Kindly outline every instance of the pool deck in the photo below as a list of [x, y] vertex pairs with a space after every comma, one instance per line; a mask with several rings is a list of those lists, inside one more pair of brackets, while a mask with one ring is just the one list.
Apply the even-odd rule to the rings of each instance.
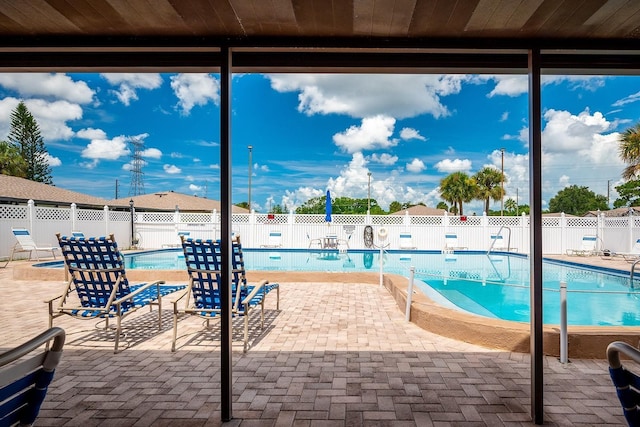
[[[281, 282], [281, 311], [277, 311], [271, 294], [268, 299], [265, 332], [252, 322], [251, 333], [252, 345], [248, 353], [242, 354], [239, 328], [234, 336], [233, 377], [233, 419], [224, 426], [399, 426], [530, 426], [530, 359], [527, 354], [489, 349], [440, 336], [404, 321], [404, 315], [386, 288], [371, 284], [370, 280], [343, 282], [318, 276], [318, 282]], [[178, 352], [170, 353], [171, 323], [170, 305], [164, 304], [162, 331], [152, 328], [154, 316], [144, 309], [125, 319], [127, 349], [113, 355], [113, 338], [94, 328], [94, 323], [60, 317], [55, 323], [68, 331], [64, 355], [37, 421], [38, 426], [220, 426], [219, 328], [204, 332], [200, 320], [191, 317], [180, 320]], [[545, 425], [572, 426], [625, 425], [622, 412], [604, 360], [574, 359], [564, 366], [555, 357], [544, 357], [544, 377]], [[63, 285], [60, 280], [17, 280], [12, 273], [25, 262], [12, 262], [0, 271], [0, 313], [1, 349], [12, 347], [47, 328], [47, 310], [43, 300], [59, 293]], [[595, 257], [569, 257], [571, 261], [629, 270], [629, 263]]]

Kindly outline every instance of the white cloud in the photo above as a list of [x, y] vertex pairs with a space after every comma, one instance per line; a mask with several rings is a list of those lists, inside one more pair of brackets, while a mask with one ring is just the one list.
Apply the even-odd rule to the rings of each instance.
[[127, 144], [128, 138], [124, 136], [118, 136], [110, 140], [108, 139], [93, 139], [82, 152], [81, 156], [85, 158], [96, 160], [116, 160], [119, 158], [130, 154]]
[[576, 115], [572, 114], [567, 111], [559, 111], [551, 109], [546, 111], [543, 116], [546, 124], [542, 134], [542, 140], [545, 151], [549, 153], [560, 152], [572, 152], [583, 149], [587, 146], [591, 144], [595, 136], [610, 129], [611, 125], [600, 112], [595, 112], [592, 116], [588, 109]]
[[373, 162], [378, 163], [385, 165], [391, 165], [395, 164], [398, 160], [398, 156], [392, 155], [387, 153], [383, 153], [379, 155], [374, 153], [370, 156], [370, 160]]
[[46, 153], [46, 163], [51, 167], [56, 167], [61, 165], [62, 163], [62, 161], [57, 157], [52, 156], [48, 153]]
[[[481, 75], [473, 77], [472, 82], [481, 83], [487, 81], [494, 81], [496, 85], [487, 96], [490, 97], [501, 95], [512, 97], [516, 97], [528, 92], [528, 75]], [[604, 78], [601, 76], [567, 76], [545, 75], [541, 77], [541, 86], [556, 84], [567, 82], [569, 83], [570, 90], [581, 89], [592, 91], [604, 86]]]
[[193, 184], [190, 184], [189, 186], [189, 190], [193, 192], [199, 192], [203, 190], [203, 188], [204, 187]]
[[506, 121], [509, 117], [509, 113], [508, 111], [504, 111], [501, 116], [499, 121], [502, 122]]
[[177, 105], [181, 109], [183, 113], [188, 115], [194, 106], [203, 106], [211, 101], [218, 105], [219, 99], [219, 82], [215, 78], [208, 74], [179, 74], [171, 77], [171, 87], [179, 100]]
[[472, 162], [467, 159], [455, 159], [453, 160], [449, 159], [445, 159], [440, 161], [433, 167], [440, 172], [451, 173], [460, 171], [465, 172], [469, 172], [472, 167]]
[[630, 95], [619, 100], [618, 100], [612, 104], [613, 105], [611, 106], [618, 107], [631, 103], [635, 102], [640, 101], [640, 92], [636, 92], [636, 93]]
[[441, 101], [441, 97], [459, 93], [463, 82], [468, 78], [463, 75], [371, 75], [311, 74], [276, 74], [267, 76], [271, 81], [272, 88], [279, 92], [299, 92], [299, 101], [298, 110], [308, 115], [340, 113], [357, 118], [384, 115], [400, 118], [414, 117], [423, 114], [429, 114], [437, 118], [449, 115], [449, 110]]
[[419, 159], [415, 158], [411, 162], [406, 164], [406, 170], [410, 172], [417, 173], [419, 173], [426, 169], [426, 168], [423, 161]]
[[118, 90], [111, 90], [124, 105], [128, 106], [132, 100], [138, 100], [137, 89], [143, 89], [150, 90], [159, 88], [162, 83], [162, 77], [156, 73], [104, 73], [100, 75], [114, 86], [118, 86]]
[[92, 102], [95, 92], [83, 81], [75, 81], [67, 75], [62, 73], [0, 73], [0, 85], [8, 89], [16, 91], [22, 97], [51, 97], [68, 101], [72, 103], [84, 104]]
[[148, 158], [159, 159], [162, 157], [162, 153], [159, 149], [153, 148], [149, 148], [141, 151], [141, 156], [145, 158]]
[[164, 166], [163, 164], [163, 170], [168, 174], [177, 174], [181, 173], [181, 169], [174, 165], [165, 164]]
[[266, 165], [260, 165], [257, 163], [255, 163], [254, 166], [254, 170], [258, 170], [262, 172], [269, 172], [269, 167]]
[[403, 128], [400, 133], [400, 137], [404, 140], [416, 139], [424, 141], [426, 141], [426, 139], [424, 136], [420, 135], [419, 131], [416, 130], [412, 128]]
[[352, 153], [359, 152], [365, 150], [386, 149], [397, 145], [398, 140], [390, 138], [393, 133], [396, 120], [391, 117], [379, 115], [362, 119], [361, 126], [352, 126], [344, 132], [333, 135], [334, 143], [345, 152]]
[[[40, 99], [29, 99], [24, 101], [26, 106], [38, 123], [43, 139], [47, 142], [53, 140], [67, 140], [74, 136], [74, 131], [65, 123], [70, 120], [77, 120], [82, 118], [82, 108], [78, 105], [63, 100], [51, 102]], [[12, 97], [8, 97], [0, 100], [0, 135], [8, 135], [10, 128], [10, 117], [12, 112], [21, 101]]]
[[107, 135], [106, 134], [102, 129], [86, 128], [80, 130], [76, 132], [76, 137], [86, 139], [106, 139]]

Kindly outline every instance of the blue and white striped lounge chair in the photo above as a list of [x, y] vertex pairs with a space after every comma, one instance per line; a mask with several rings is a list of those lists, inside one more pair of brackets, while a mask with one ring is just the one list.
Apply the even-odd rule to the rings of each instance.
[[[235, 287], [238, 283], [245, 287], [249, 286], [246, 276], [245, 264], [240, 240], [240, 236], [236, 236], [233, 240], [233, 257], [232, 261], [233, 275], [233, 283]], [[279, 310], [279, 283], [270, 283], [267, 281], [264, 286], [265, 290], [265, 294], [267, 294], [273, 290], [276, 290], [276, 309]]]
[[[207, 328], [211, 319], [219, 318], [221, 314], [221, 249], [219, 241], [181, 238], [189, 280], [187, 287], [173, 303], [173, 337], [171, 351], [175, 352], [176, 348], [178, 321], [179, 315], [196, 315], [206, 319]], [[231, 310], [233, 316], [239, 315], [244, 317], [244, 352], [248, 350], [249, 328], [249, 315], [260, 305], [261, 317], [261, 328], [264, 328], [264, 299], [266, 292], [265, 286], [268, 282], [264, 280], [254, 286], [247, 286], [241, 282], [241, 272], [234, 268], [232, 272], [232, 305]], [[234, 249], [233, 259], [236, 258]]]
[[595, 235], [585, 235], [582, 239], [581, 247], [578, 249], [567, 249], [566, 254], [570, 256], [588, 256], [596, 254], [597, 238]]
[[32, 257], [35, 252], [36, 260], [39, 260], [38, 252], [51, 252], [52, 256], [56, 259], [56, 253], [59, 249], [58, 247], [46, 246], [38, 246], [31, 235], [29, 230], [21, 228], [15, 228], [11, 230], [17, 241], [15, 245], [12, 248], [9, 260], [13, 260], [16, 253], [25, 252], [29, 252], [29, 261]]
[[[65, 331], [57, 327], [47, 330], [17, 347], [0, 354], [0, 426], [31, 426], [36, 420], [61, 357], [65, 339]], [[45, 349], [40, 349], [44, 344], [48, 344]], [[53, 344], [49, 347], [51, 340]]]
[[451, 232], [447, 232], [446, 234], [445, 232], [445, 243], [444, 247], [443, 252], [448, 252], [452, 251], [457, 250], [467, 249], [467, 247], [461, 246], [458, 241], [458, 237], [456, 233]]
[[626, 421], [630, 427], [636, 426], [640, 426], [640, 377], [623, 366], [620, 358], [620, 354], [631, 360], [636, 364], [640, 364], [640, 351], [627, 343], [621, 341], [617, 341], [609, 344], [607, 348], [607, 357], [609, 365], [609, 372], [621, 404]]
[[412, 234], [408, 232], [401, 232], [399, 236], [400, 243], [399, 244], [399, 249], [404, 250], [414, 250], [418, 248], [413, 244]]
[[47, 301], [49, 308], [49, 326], [52, 327], [55, 318], [66, 315], [83, 320], [105, 320], [105, 329], [109, 329], [109, 319], [116, 318], [114, 353], [118, 352], [120, 338], [122, 331], [122, 318], [142, 307], [158, 305], [158, 328], [161, 329], [162, 323], [161, 301], [163, 296], [184, 288], [184, 285], [164, 285], [164, 281], [130, 285], [125, 272], [123, 257], [113, 236], [94, 238], [80, 238], [61, 236], [58, 232], [57, 236], [70, 279], [66, 285], [63, 294]]
[[267, 244], [261, 245], [261, 247], [270, 248], [278, 248], [282, 246], [282, 233], [279, 231], [271, 231], [268, 238], [268, 242]]

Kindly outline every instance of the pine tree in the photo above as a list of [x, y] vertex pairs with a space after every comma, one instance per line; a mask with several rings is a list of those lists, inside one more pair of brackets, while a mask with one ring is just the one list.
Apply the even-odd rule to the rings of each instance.
[[48, 154], [37, 122], [22, 100], [11, 114], [11, 128], [8, 136], [9, 142], [15, 145], [19, 150], [22, 157], [27, 164], [26, 178], [31, 180], [48, 184], [52, 184], [51, 169], [47, 161]]

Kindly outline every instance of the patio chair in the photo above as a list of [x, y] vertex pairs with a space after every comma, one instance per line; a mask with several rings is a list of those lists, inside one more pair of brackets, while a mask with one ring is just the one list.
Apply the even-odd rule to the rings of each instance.
[[[0, 354], [0, 426], [31, 426], [36, 419], [62, 355], [62, 351], [65, 339], [65, 330], [56, 327], [47, 330], [17, 347]], [[44, 349], [38, 350], [44, 344], [48, 346]], [[53, 341], [50, 350], [48, 344]]]
[[308, 242], [308, 248], [310, 248], [315, 245], [319, 246], [318, 247], [318, 248], [322, 248], [322, 239], [318, 238], [311, 238], [308, 232], [306, 234], [309, 244]]
[[443, 252], [446, 252], [456, 250], [462, 250], [467, 249], [467, 247], [461, 246], [458, 241], [458, 237], [456, 233], [448, 232], [446, 233], [445, 234], [445, 244]]
[[[173, 302], [173, 335], [171, 351], [175, 353], [178, 327], [178, 316], [183, 315], [196, 315], [205, 319], [207, 329], [211, 320], [221, 315], [221, 264], [221, 250], [219, 242], [210, 240], [190, 239], [181, 238], [189, 279], [188, 287]], [[261, 328], [264, 328], [264, 302], [266, 279], [255, 286], [247, 286], [241, 283], [241, 272], [234, 268], [232, 272], [233, 277], [231, 290], [232, 300], [230, 309], [233, 316], [244, 316], [244, 344], [243, 351], [246, 352], [248, 347], [249, 325], [249, 315], [260, 305], [261, 317]]]
[[627, 343], [618, 341], [609, 344], [607, 348], [607, 357], [609, 365], [609, 372], [622, 407], [625, 418], [629, 426], [640, 426], [640, 377], [623, 366], [620, 359], [620, 353], [637, 364], [640, 364], [640, 351]]
[[[246, 276], [246, 271], [241, 242], [240, 241], [240, 236], [236, 236], [233, 240], [232, 244], [233, 250], [232, 266], [233, 270], [233, 285], [237, 286], [238, 282], [241, 286], [252, 287], [248, 283]], [[276, 290], [276, 309], [279, 310], [279, 283], [269, 283], [267, 280], [264, 285], [265, 295], [274, 290]], [[281, 259], [278, 253], [277, 258], [270, 254], [270, 259]]]
[[84, 232], [78, 231], [72, 231], [72, 237], [79, 238], [83, 238], [85, 237]]
[[582, 243], [580, 248], [576, 249], [567, 249], [565, 253], [569, 256], [586, 256], [595, 255], [596, 253], [597, 237], [593, 235], [585, 235], [582, 239]]
[[418, 248], [413, 244], [412, 235], [411, 233], [405, 232], [401, 232], [399, 236], [400, 241], [399, 245], [399, 249], [404, 250], [414, 250]]
[[279, 231], [271, 231], [269, 234], [268, 243], [263, 245], [261, 245], [261, 247], [270, 248], [278, 248], [282, 246], [282, 233]]
[[29, 260], [31, 260], [33, 254], [35, 251], [36, 258], [39, 262], [38, 252], [51, 252], [52, 256], [56, 259], [56, 251], [60, 250], [59, 248], [51, 246], [38, 246], [35, 242], [27, 229], [19, 228], [11, 229], [17, 241], [11, 251], [10, 260], [13, 260], [16, 253], [25, 252], [29, 252]]
[[122, 331], [122, 319], [142, 307], [158, 305], [158, 329], [162, 327], [161, 301], [163, 296], [184, 288], [184, 285], [163, 285], [165, 281], [130, 285], [125, 272], [123, 257], [113, 236], [86, 239], [63, 236], [56, 233], [70, 279], [62, 294], [47, 301], [49, 309], [49, 326], [52, 327], [55, 318], [66, 315], [82, 320], [105, 320], [105, 330], [109, 328], [109, 319], [116, 318], [114, 353], [118, 352], [120, 338]]
[[630, 263], [634, 262], [640, 259], [640, 239], [637, 239], [632, 247], [630, 252], [616, 252], [610, 253], [610, 257], [622, 257], [626, 261]]

